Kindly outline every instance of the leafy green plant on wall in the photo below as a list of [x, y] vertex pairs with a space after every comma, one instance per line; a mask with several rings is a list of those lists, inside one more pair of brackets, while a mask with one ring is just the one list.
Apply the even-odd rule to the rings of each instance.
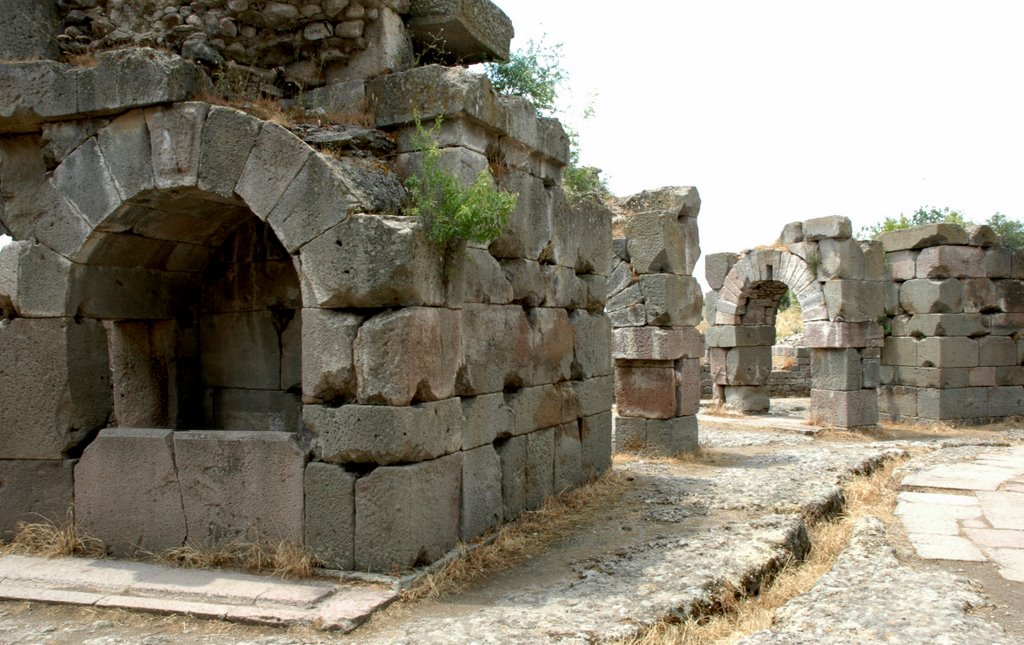
[[439, 116], [431, 129], [425, 129], [417, 117], [416, 125], [417, 131], [413, 139], [414, 149], [422, 154], [422, 168], [419, 174], [408, 177], [404, 182], [411, 198], [407, 214], [419, 217], [424, 224], [431, 241], [449, 248], [461, 240], [485, 243], [493, 240], [500, 235], [517, 203], [518, 194], [498, 189], [489, 168], [481, 170], [474, 181], [467, 186], [456, 176], [442, 167], [440, 146], [437, 138], [443, 120]]

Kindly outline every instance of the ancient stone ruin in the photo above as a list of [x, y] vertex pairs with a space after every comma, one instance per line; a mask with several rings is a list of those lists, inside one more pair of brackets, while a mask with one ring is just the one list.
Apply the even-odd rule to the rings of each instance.
[[811, 350], [811, 417], [818, 423], [840, 427], [874, 426], [880, 417], [902, 421], [984, 422], [1021, 414], [1024, 409], [1021, 332], [1024, 327], [1023, 253], [1003, 247], [998, 237], [985, 225], [967, 231], [956, 225], [942, 224], [886, 233], [877, 241], [854, 241], [848, 218], [829, 217], [788, 224], [775, 246], [734, 254], [716, 254], [706, 257], [707, 278], [713, 290], [706, 295], [711, 368], [715, 398], [742, 412], [759, 412], [769, 408], [766, 381], [771, 370], [771, 346], [775, 337], [774, 316], [780, 299], [788, 288], [800, 303], [805, 326], [804, 343]]
[[[489, 2], [110, 2], [4, 3], [0, 76], [0, 229], [15, 239], [0, 252], [0, 531], [38, 515], [61, 518], [73, 506], [75, 520], [119, 554], [258, 537], [306, 543], [329, 567], [385, 571], [422, 564], [609, 468], [611, 445], [611, 330], [604, 306], [611, 245], [611, 216], [600, 208], [570, 209], [560, 185], [569, 143], [558, 122], [539, 118], [525, 99], [496, 96], [486, 78], [457, 67], [412, 67], [413, 44], [429, 38], [482, 60], [507, 53], [511, 28]], [[421, 221], [401, 215], [406, 195], [401, 178], [420, 167], [422, 154], [411, 141], [417, 119], [441, 119], [442, 165], [467, 179], [488, 166], [519, 199], [507, 230], [491, 244], [470, 243], [449, 253], [429, 239]], [[284, 66], [286, 78], [308, 60], [325, 63], [324, 86], [301, 97], [323, 116], [333, 109], [359, 113], [361, 126], [274, 123], [224, 105], [204, 66], [218, 62], [192, 46], [193, 41], [238, 64]], [[75, 65], [56, 60], [61, 49], [92, 57]], [[95, 44], [162, 46], [91, 52]]]

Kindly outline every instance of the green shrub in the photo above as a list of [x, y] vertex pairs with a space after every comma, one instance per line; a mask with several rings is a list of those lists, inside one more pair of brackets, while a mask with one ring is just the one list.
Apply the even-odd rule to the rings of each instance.
[[442, 120], [439, 116], [429, 131], [416, 119], [417, 132], [413, 140], [415, 149], [422, 154], [422, 172], [408, 178], [404, 182], [412, 200], [406, 214], [418, 216], [424, 223], [432, 242], [448, 246], [460, 240], [487, 243], [500, 235], [517, 203], [518, 195], [497, 189], [491, 172], [487, 169], [481, 171], [472, 184], [466, 186], [454, 175], [441, 167], [441, 153], [437, 137]]

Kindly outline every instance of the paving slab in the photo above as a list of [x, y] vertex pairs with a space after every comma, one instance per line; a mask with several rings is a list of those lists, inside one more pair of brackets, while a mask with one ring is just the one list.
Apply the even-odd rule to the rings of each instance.
[[1009, 492], [1001, 491], [989, 492], [985, 491], [977, 494], [984, 516], [994, 528], [1024, 530], [1024, 493]]
[[1017, 582], [1024, 582], [1024, 549], [1012, 548], [993, 548], [986, 551], [991, 557], [1000, 567], [999, 572], [1005, 579]]
[[942, 465], [917, 473], [908, 476], [900, 483], [904, 487], [917, 487], [951, 489], [969, 491], [996, 491], [1005, 482], [1024, 473], [1024, 467], [1018, 467], [1014, 468], [971, 463], [960, 463], [948, 465]]
[[323, 580], [289, 581], [231, 571], [178, 569], [150, 563], [84, 558], [43, 558], [19, 555], [0, 556], [0, 599], [84, 605], [166, 613], [178, 613], [238, 622], [269, 625], [313, 624], [328, 629], [346, 632], [355, 628], [375, 611], [391, 603], [399, 596], [393, 588], [381, 585], [341, 584]]
[[1024, 531], [965, 527], [963, 530], [964, 535], [977, 545], [984, 548], [989, 547], [1017, 549], [1024, 551]]
[[986, 558], [979, 548], [969, 539], [956, 535], [945, 535], [909, 533], [908, 537], [915, 549], [918, 556], [924, 559], [939, 560], [985, 562]]

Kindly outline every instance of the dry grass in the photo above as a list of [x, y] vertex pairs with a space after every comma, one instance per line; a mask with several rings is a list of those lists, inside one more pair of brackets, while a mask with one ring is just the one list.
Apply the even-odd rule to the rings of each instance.
[[624, 642], [635, 645], [733, 643], [750, 634], [770, 627], [777, 609], [790, 599], [809, 590], [821, 576], [830, 570], [839, 554], [848, 542], [854, 522], [859, 518], [869, 515], [877, 516], [887, 523], [892, 523], [898, 486], [892, 475], [893, 471], [903, 460], [891, 460], [870, 475], [852, 478], [844, 487], [845, 508], [840, 516], [820, 521], [808, 527], [812, 548], [804, 560], [790, 563], [754, 595], [746, 596], [726, 593], [723, 602], [711, 613], [680, 622], [663, 621], [653, 626], [638, 637]]
[[797, 366], [798, 362], [796, 358], [792, 356], [773, 356], [772, 361], [773, 369], [780, 370], [791, 370]]
[[776, 337], [779, 339], [798, 333], [802, 333], [804, 326], [802, 316], [802, 312], [797, 302], [795, 296], [792, 296], [792, 305], [783, 311], [777, 312], [775, 321], [776, 333]]
[[257, 537], [254, 541], [234, 540], [223, 545], [209, 546], [187, 543], [181, 547], [173, 548], [156, 555], [156, 559], [165, 564], [187, 568], [229, 568], [258, 573], [268, 573], [286, 580], [308, 578], [313, 577], [315, 568], [320, 564], [310, 550], [303, 545], [288, 541], [274, 541], [262, 540]]
[[106, 556], [106, 548], [102, 541], [88, 534], [76, 525], [70, 510], [63, 522], [55, 521], [40, 517], [41, 521], [33, 523], [19, 522], [16, 526], [16, 534], [12, 542], [2, 550], [5, 552], [47, 557], [66, 557], [70, 556], [101, 557]]
[[411, 588], [401, 594], [404, 601], [413, 601], [438, 597], [463, 590], [475, 581], [493, 573], [509, 569], [541, 552], [549, 545], [563, 538], [582, 522], [605, 509], [623, 494], [629, 485], [627, 478], [611, 472], [584, 485], [548, 499], [539, 509], [525, 512], [512, 522], [504, 525], [479, 540], [479, 546], [471, 550], [465, 545], [460, 545], [462, 555], [450, 561], [435, 573], [424, 576]]

